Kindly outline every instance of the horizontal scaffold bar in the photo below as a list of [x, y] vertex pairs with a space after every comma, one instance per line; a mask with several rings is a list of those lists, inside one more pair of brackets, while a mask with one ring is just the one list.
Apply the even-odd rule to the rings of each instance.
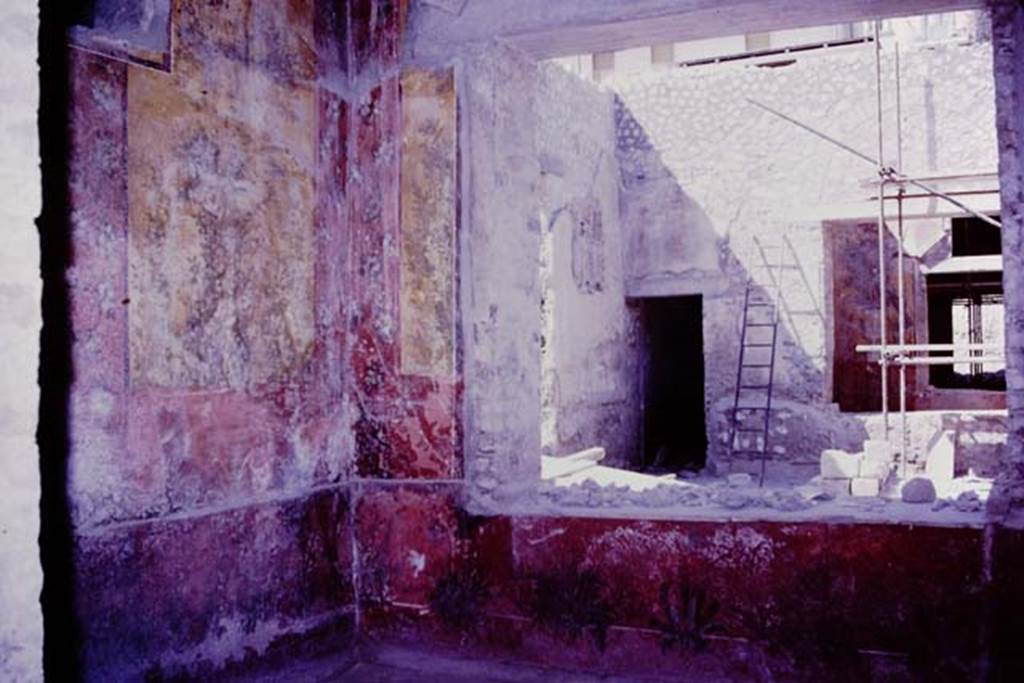
[[973, 343], [963, 344], [952, 344], [940, 343], [938, 344], [888, 344], [884, 346], [876, 344], [860, 344], [855, 347], [856, 352], [869, 353], [878, 353], [883, 351], [894, 354], [909, 353], [974, 351], [1003, 351], [1003, 346], [999, 344]]
[[887, 361], [894, 365], [940, 365], [969, 364], [1001, 363], [1005, 362], [1005, 357], [1001, 356], [972, 356], [926, 357], [916, 357], [898, 356]]

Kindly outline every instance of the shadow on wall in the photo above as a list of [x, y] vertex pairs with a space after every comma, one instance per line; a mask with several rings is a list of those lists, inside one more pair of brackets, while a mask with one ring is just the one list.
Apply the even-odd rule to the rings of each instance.
[[40, 68], [39, 134], [42, 175], [42, 211], [38, 221], [43, 289], [39, 371], [40, 403], [37, 437], [40, 458], [41, 500], [40, 555], [44, 578], [41, 601], [44, 624], [43, 668], [47, 680], [75, 681], [81, 674], [78, 664], [79, 634], [76, 625], [74, 579], [75, 575], [74, 550], [68, 498], [69, 398], [74, 372], [71, 359], [72, 339], [67, 274], [74, 261], [70, 230], [69, 173], [70, 143], [69, 119], [70, 105], [66, 27], [80, 21], [80, 10], [60, 0], [43, 0], [40, 4], [39, 58]]
[[808, 274], [806, 265], [801, 261], [798, 251], [789, 235], [782, 235], [780, 244], [782, 251], [781, 258], [784, 263], [789, 264], [788, 271], [798, 278], [795, 284], [791, 279], [786, 283], [791, 291], [795, 288], [799, 290], [810, 306], [798, 308], [790, 305], [789, 298], [782, 298], [783, 307], [781, 311], [801, 348], [805, 347], [804, 342], [800, 337], [799, 331], [801, 326], [798, 320], [810, 318], [813, 323], [819, 325], [823, 330], [828, 323], [822, 300], [816, 296], [812, 281]]
[[[737, 378], [744, 295], [748, 281], [754, 283], [751, 295], [770, 296], [778, 285], [781, 303], [773, 381], [773, 408], [768, 440], [771, 461], [797, 465], [817, 465], [820, 452], [826, 448], [857, 449], [868, 435], [862, 424], [837, 412], [824, 395], [823, 372], [808, 349], [810, 334], [824, 335], [826, 320], [824, 307], [792, 241], [801, 239], [801, 232], [822, 231], [820, 224], [804, 226], [753, 225], [741, 197], [726, 211], [710, 212], [686, 192], [677, 176], [665, 163], [659, 149], [623, 100], [616, 96], [615, 120], [621, 179], [620, 210], [624, 235], [627, 296], [641, 298], [701, 295], [703, 302], [704, 386], [709, 463], [720, 469], [744, 469], [742, 462], [727, 463], [729, 422]], [[744, 383], [767, 384], [766, 370], [745, 372]], [[752, 436], [736, 443], [745, 448], [760, 448], [761, 436]], [[729, 225], [715, 225], [711, 214], [732, 213]], [[743, 391], [739, 399], [754, 403], [759, 394]]]

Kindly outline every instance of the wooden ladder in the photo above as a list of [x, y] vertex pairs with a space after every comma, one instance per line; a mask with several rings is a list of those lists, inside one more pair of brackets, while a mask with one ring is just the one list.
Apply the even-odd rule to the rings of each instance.
[[730, 422], [729, 447], [730, 461], [734, 455], [760, 456], [759, 486], [764, 486], [770, 423], [775, 360], [778, 336], [781, 272], [781, 256], [777, 273], [771, 276], [770, 294], [765, 295], [764, 290], [749, 279], [745, 289], [735, 393]]

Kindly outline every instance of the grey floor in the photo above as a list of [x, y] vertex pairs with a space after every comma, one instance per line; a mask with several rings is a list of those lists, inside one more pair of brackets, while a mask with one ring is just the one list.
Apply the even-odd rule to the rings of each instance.
[[[304, 683], [578, 683], [663, 683], [670, 680], [678, 683], [692, 680], [683, 678], [601, 676], [533, 666], [511, 661], [467, 659], [449, 655], [401, 648], [378, 648], [362, 655], [365, 660], [353, 663], [350, 657], [326, 658], [317, 660], [293, 662], [264, 671], [230, 678], [231, 683], [282, 683], [290, 681], [300, 681]], [[694, 679], [691, 683], [704, 683], [704, 679]]]

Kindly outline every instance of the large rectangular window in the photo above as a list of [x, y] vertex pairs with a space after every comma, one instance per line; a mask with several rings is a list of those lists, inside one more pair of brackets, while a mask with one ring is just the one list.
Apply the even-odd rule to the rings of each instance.
[[[984, 344], [1003, 348], [1004, 334], [1004, 304], [1000, 272], [985, 272], [981, 273], [953, 273], [928, 276], [929, 342], [940, 344]], [[930, 366], [930, 385], [941, 388], [964, 388], [990, 390], [1005, 390], [1005, 366], [1003, 362], [964, 362], [951, 365]], [[969, 352], [956, 352], [957, 356], [991, 356], [997, 352], [974, 350]], [[933, 352], [931, 356], [951, 356], [952, 352]]]

